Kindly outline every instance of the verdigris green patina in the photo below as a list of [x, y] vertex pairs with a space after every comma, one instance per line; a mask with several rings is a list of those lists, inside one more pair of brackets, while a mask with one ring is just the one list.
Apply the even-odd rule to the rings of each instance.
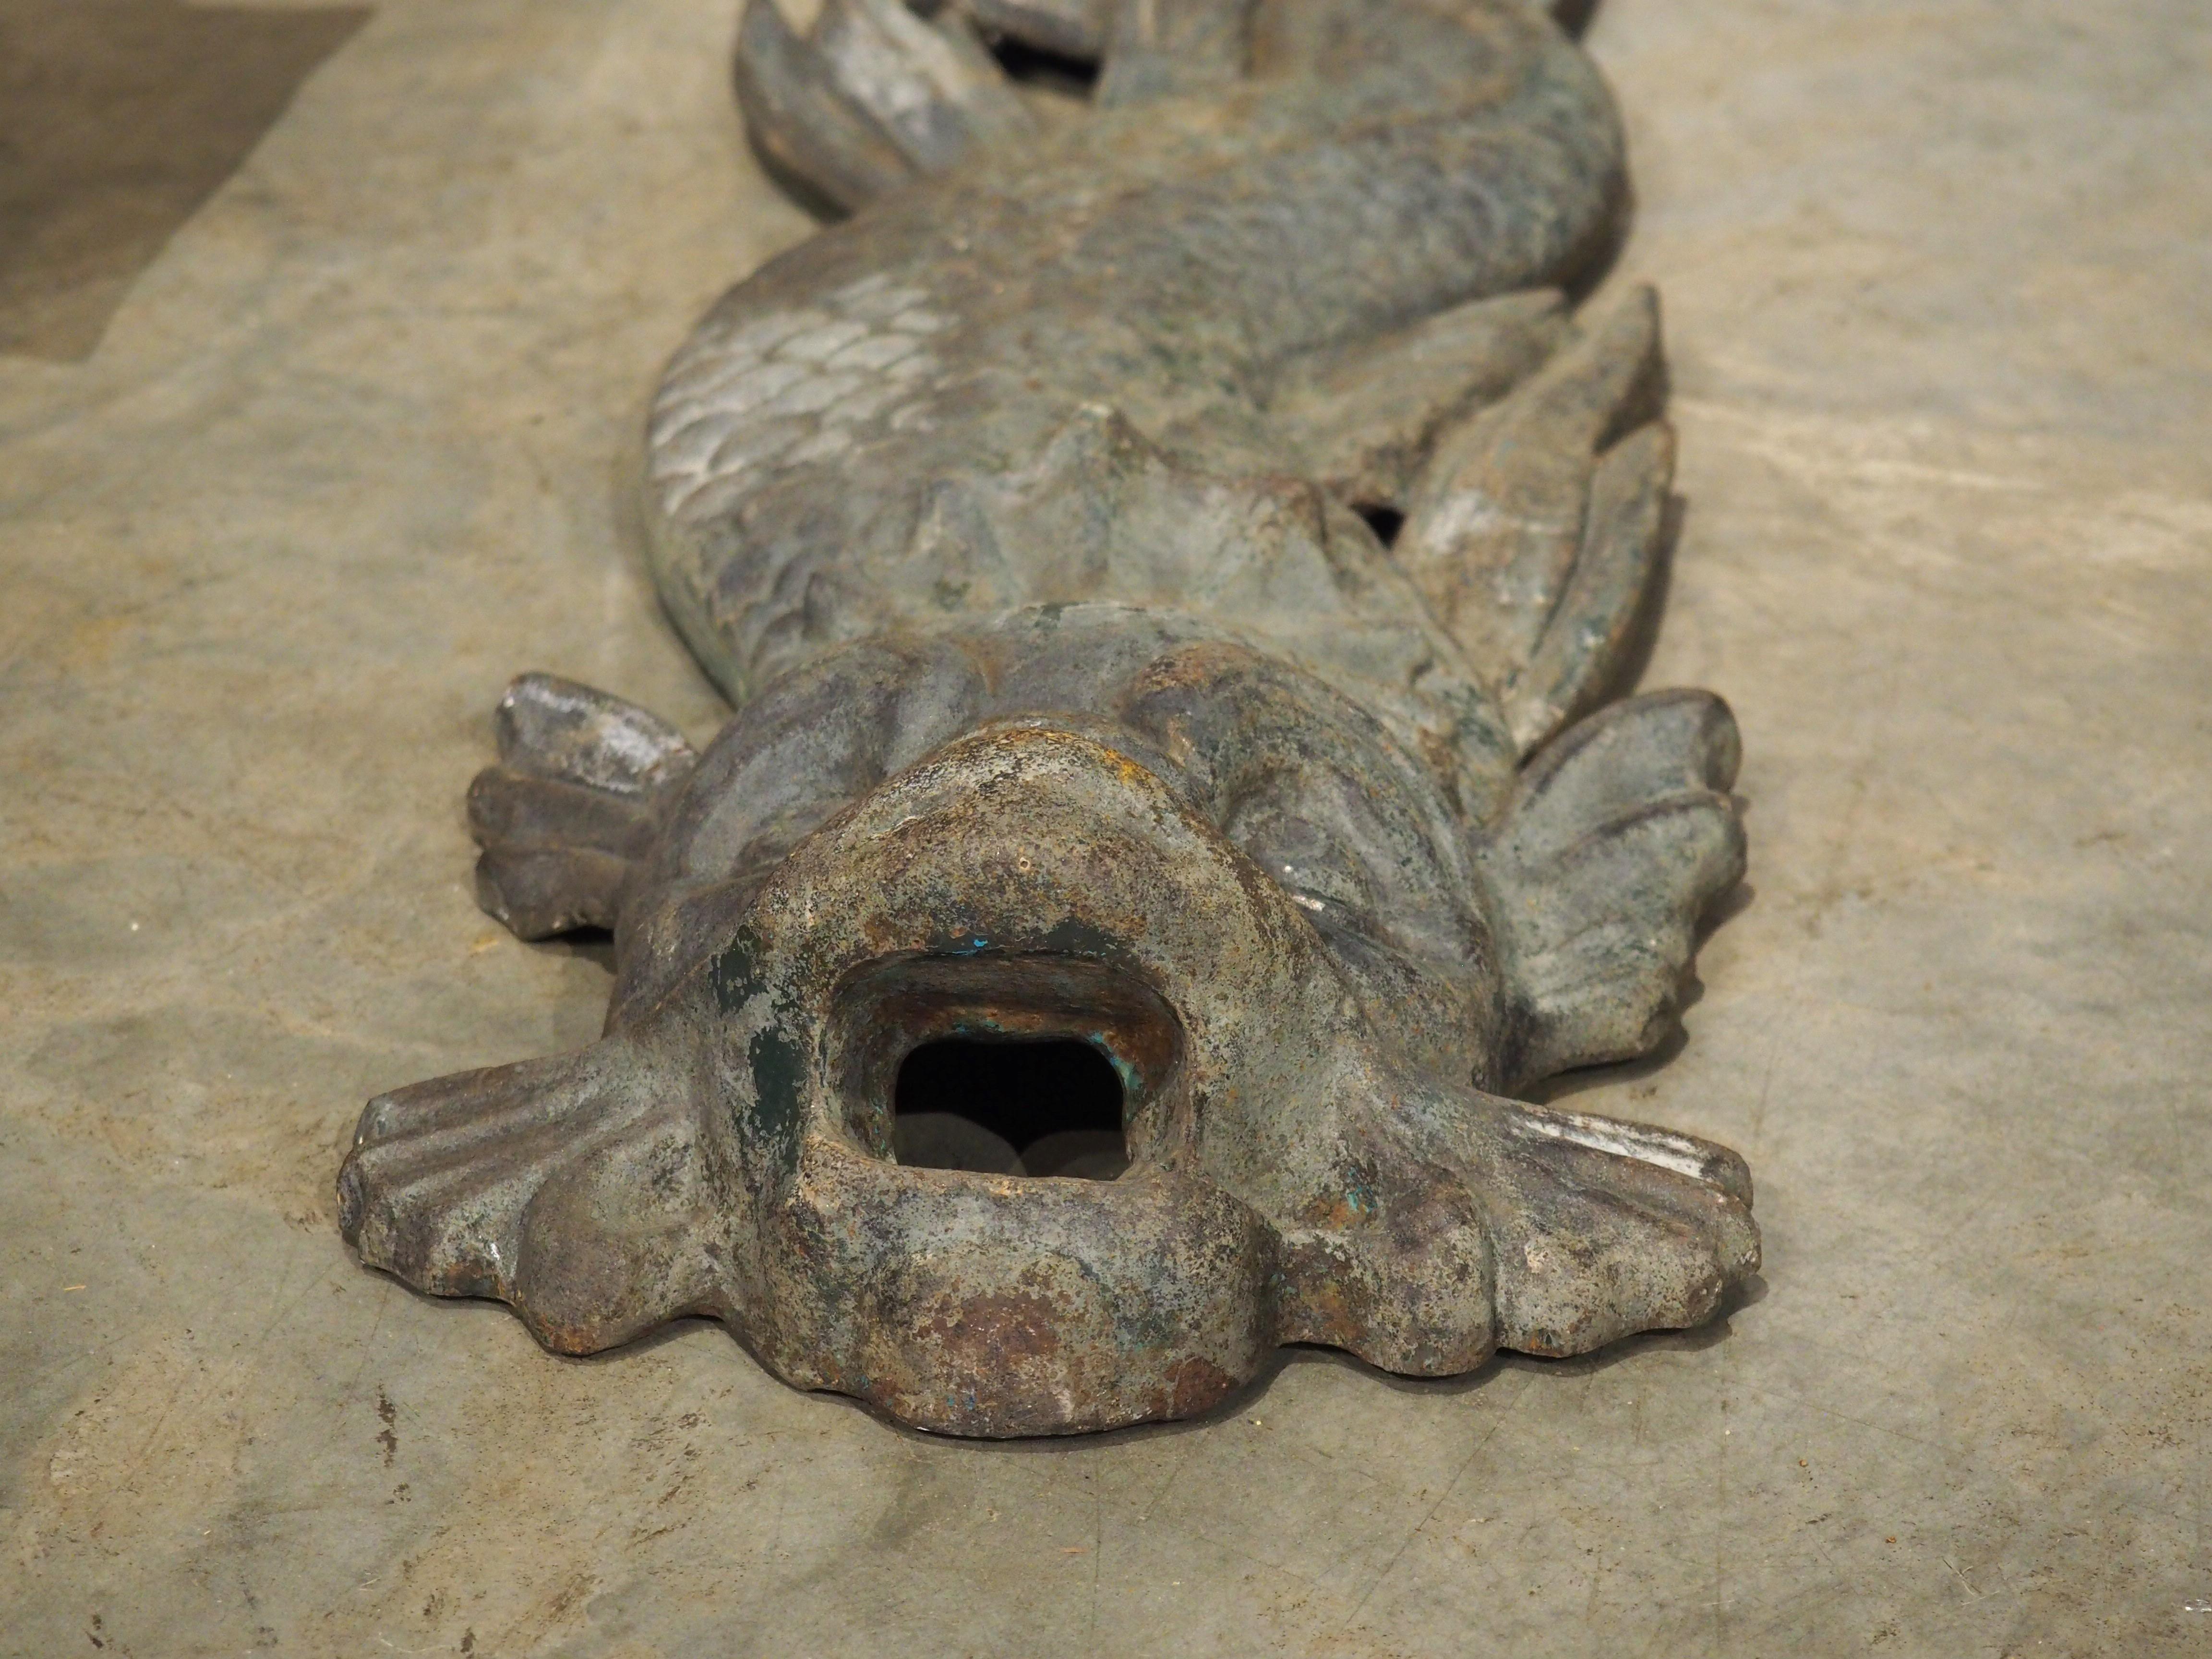
[[[1554, 19], [1509, 0], [981, 0], [925, 17], [893, 0], [829, 0], [805, 38], [757, 0], [741, 26], [737, 84], [757, 147], [792, 180], [852, 214], [733, 289], [669, 365], [646, 450], [656, 571], [668, 608], [738, 712], [703, 754], [636, 707], [547, 676], [518, 680], [499, 708], [500, 761], [471, 790], [483, 902], [522, 936], [611, 927], [618, 972], [605, 1038], [580, 1053], [422, 1084], [371, 1103], [340, 1177], [343, 1229], [366, 1261], [431, 1292], [502, 1297], [555, 1350], [594, 1352], [688, 1313], [720, 1317], [774, 1372], [932, 1429], [986, 1436], [1071, 1431], [1203, 1412], [1256, 1375], [1279, 1343], [1328, 1343], [1407, 1374], [1464, 1372], [1502, 1346], [1553, 1355], [1711, 1318], [1759, 1261], [1748, 1174], [1735, 1153], [1666, 1130], [1535, 1107], [1512, 1097], [1559, 1070], [1644, 1054], [1668, 1033], [1702, 913], [1741, 875], [1734, 721], [1705, 691], [1617, 697], [1659, 561], [1672, 460], [1655, 300], [1638, 291], [1592, 322], [1568, 306], [1619, 234], [1625, 191], [1619, 123], [1595, 70]], [[1012, 82], [1018, 48], [1097, 61], [1080, 106]], [[1071, 1116], [1066, 1100], [1103, 1079], [1107, 1118]], [[1013, 1079], [995, 1116], [963, 1097]]]

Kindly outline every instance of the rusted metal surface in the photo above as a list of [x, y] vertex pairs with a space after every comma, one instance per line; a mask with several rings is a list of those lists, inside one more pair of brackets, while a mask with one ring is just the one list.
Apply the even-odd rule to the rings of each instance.
[[[483, 904], [524, 936], [611, 927], [618, 973], [605, 1038], [580, 1053], [422, 1084], [372, 1102], [340, 1176], [343, 1230], [366, 1261], [431, 1292], [501, 1297], [554, 1350], [596, 1352], [689, 1312], [717, 1316], [779, 1376], [859, 1396], [906, 1423], [970, 1435], [1067, 1432], [1206, 1411], [1255, 1376], [1279, 1343], [1324, 1342], [1411, 1375], [1463, 1372], [1502, 1346], [1553, 1355], [1710, 1318], [1759, 1263], [1748, 1173], [1732, 1152], [1661, 1129], [1533, 1107], [1511, 1097], [1557, 1071], [1645, 1053], [1668, 1032], [1700, 916], [1741, 874], [1733, 720], [1706, 692], [1613, 697], [1651, 584], [1671, 467], [1655, 301], [1641, 292], [1588, 324], [1559, 298], [1607, 250], [1624, 196], [1618, 125], [1595, 70], [1553, 22], [1508, 0], [1023, 0], [926, 20], [884, 0], [832, 0], [808, 40], [756, 0], [743, 26], [738, 84], [760, 148], [818, 193], [860, 210], [732, 290], [669, 367], [647, 444], [657, 575], [672, 613], [738, 711], [703, 754], [650, 714], [587, 687], [526, 676], [500, 707], [500, 760], [470, 792]], [[1103, 1052], [1121, 1087], [1127, 1170], [1111, 1181], [1032, 1176], [1010, 1141], [919, 1166], [901, 1067], [933, 1042], [1050, 1039]], [[1104, 58], [1091, 108], [1061, 120], [1002, 81], [979, 28]]]

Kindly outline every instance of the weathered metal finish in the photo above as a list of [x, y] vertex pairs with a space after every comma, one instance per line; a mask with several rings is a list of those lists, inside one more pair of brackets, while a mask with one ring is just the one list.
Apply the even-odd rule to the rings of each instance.
[[[763, 149], [856, 214], [732, 289], [670, 366], [647, 447], [657, 573], [671, 611], [738, 712], [702, 755], [647, 713], [579, 685], [527, 676], [500, 706], [500, 760], [470, 792], [484, 906], [526, 938], [589, 924], [615, 930], [618, 974], [605, 1039], [580, 1053], [422, 1084], [372, 1102], [340, 1176], [343, 1231], [366, 1261], [431, 1292], [502, 1297], [552, 1349], [595, 1352], [690, 1312], [721, 1317], [779, 1376], [859, 1396], [911, 1425], [981, 1436], [1074, 1431], [1204, 1411], [1254, 1376], [1279, 1343], [1322, 1342], [1419, 1376], [1466, 1371], [1502, 1346], [1553, 1355], [1710, 1318], [1759, 1262], [1748, 1174], [1735, 1153], [1668, 1131], [1524, 1105], [1509, 1097], [1557, 1071], [1644, 1053], [1668, 1031], [1701, 913], [1741, 874], [1735, 725], [1717, 697], [1690, 690], [1608, 701], [1658, 557], [1671, 455], [1651, 296], [1583, 327], [1559, 297], [1606, 249], [1623, 195], [1618, 125], [1591, 66], [1547, 18], [1504, 0], [989, 0], [974, 16], [1051, 51], [1105, 50], [1094, 112], [1054, 126], [1006, 86], [962, 16], [926, 21], [885, 0], [831, 0], [808, 40], [756, 0], [742, 29], [738, 87]], [[893, 1093], [906, 1054], [945, 1036], [1079, 1039], [1109, 1056], [1125, 1091], [1126, 1175], [1081, 1181], [897, 1162]]]

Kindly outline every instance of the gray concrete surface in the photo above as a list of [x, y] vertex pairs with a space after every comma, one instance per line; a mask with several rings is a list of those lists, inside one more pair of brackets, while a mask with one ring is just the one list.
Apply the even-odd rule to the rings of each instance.
[[2212, 16], [2192, 0], [1608, 0], [1591, 37], [1629, 110], [1643, 215], [1616, 280], [1655, 279], [1668, 301], [1687, 520], [1649, 683], [1718, 687], [1742, 719], [1753, 862], [1748, 895], [1706, 946], [1685, 1045], [1661, 1062], [1588, 1079], [1578, 1103], [1680, 1126], [1742, 1148], [1761, 1182], [1765, 1291], [1717, 1331], [1416, 1386], [1305, 1352], [1217, 1420], [1072, 1444], [933, 1443], [775, 1383], [704, 1325], [587, 1363], [546, 1357], [501, 1309], [426, 1303], [356, 1267], [334, 1235], [331, 1175], [360, 1101], [386, 1085], [585, 1041], [606, 988], [593, 950], [515, 944], [473, 909], [459, 802], [505, 678], [533, 665], [592, 680], [710, 730], [719, 712], [648, 599], [626, 488], [651, 373], [714, 290], [807, 228], [745, 158], [722, 85], [729, 8], [687, 0], [394, 0], [307, 82], [289, 114], [146, 270], [85, 362], [0, 358], [0, 1642], [7, 1654], [1145, 1655], [2155, 1655], [2212, 1652], [2208, 1491], [2212, 1149]]

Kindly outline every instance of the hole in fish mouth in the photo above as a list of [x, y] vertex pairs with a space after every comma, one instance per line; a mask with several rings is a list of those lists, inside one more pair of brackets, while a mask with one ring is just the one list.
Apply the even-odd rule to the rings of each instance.
[[908, 1053], [898, 1068], [893, 1098], [892, 1145], [900, 1164], [995, 1174], [1114, 1180], [1129, 1164], [1123, 1133], [1124, 1093], [1114, 1067], [1094, 1045], [1078, 1040], [998, 1041], [951, 1038], [922, 1043]]
[[1181, 1018], [1144, 975], [1101, 957], [1000, 950], [973, 953], [896, 953], [855, 966], [834, 993], [826, 1040], [828, 1072], [850, 1144], [866, 1155], [901, 1164], [988, 1173], [1108, 1180], [1167, 1156], [1190, 1109]]

